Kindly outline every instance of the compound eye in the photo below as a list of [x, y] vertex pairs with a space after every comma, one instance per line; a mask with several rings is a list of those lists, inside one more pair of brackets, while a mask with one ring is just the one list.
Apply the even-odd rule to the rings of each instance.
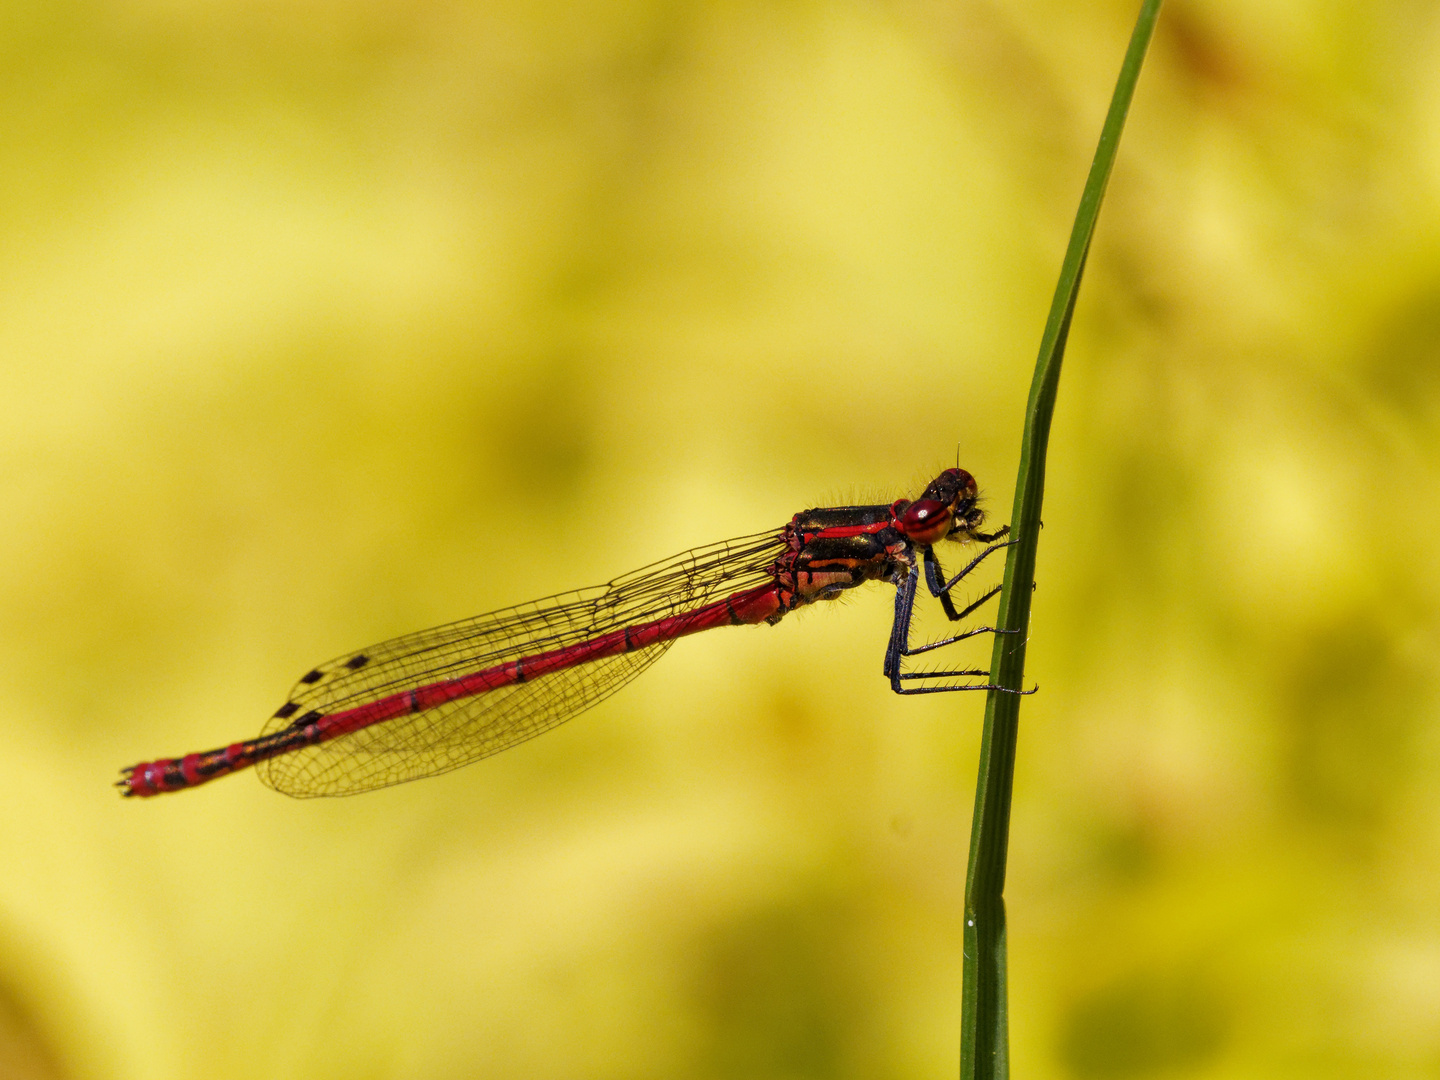
[[905, 508], [901, 516], [901, 521], [907, 528], [914, 527], [920, 527], [930, 524], [937, 514], [941, 514], [948, 509], [947, 505], [936, 499], [922, 499], [914, 502]]
[[921, 499], [910, 504], [899, 517], [899, 525], [906, 535], [918, 543], [929, 544], [941, 538], [948, 532], [953, 517], [950, 505], [935, 499]]

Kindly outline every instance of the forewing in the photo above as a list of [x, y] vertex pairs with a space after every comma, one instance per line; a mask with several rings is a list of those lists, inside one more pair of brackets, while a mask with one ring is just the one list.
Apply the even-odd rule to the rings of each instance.
[[[778, 530], [694, 549], [598, 587], [559, 595], [398, 638], [336, 658], [304, 675], [261, 736], [280, 731], [311, 712], [330, 714], [527, 657], [573, 646], [613, 631], [685, 613], [735, 592], [765, 583], [783, 543]], [[669, 640], [636, 651], [598, 659], [388, 720], [256, 764], [263, 782], [295, 797], [351, 794], [446, 772], [500, 751], [549, 730], [615, 692], [663, 653]]]

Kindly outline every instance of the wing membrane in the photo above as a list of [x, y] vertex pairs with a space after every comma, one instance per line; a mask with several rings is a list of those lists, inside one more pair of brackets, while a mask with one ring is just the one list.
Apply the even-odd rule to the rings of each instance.
[[[282, 730], [311, 711], [330, 714], [528, 657], [573, 646], [626, 627], [675, 616], [770, 580], [769, 569], [784, 545], [779, 529], [691, 550], [594, 588], [565, 593], [384, 642], [334, 659], [301, 677], [285, 705], [266, 725], [262, 737]], [[540, 735], [609, 696], [662, 655], [670, 640], [631, 652], [597, 659], [379, 723], [256, 764], [263, 782], [295, 797], [353, 794], [449, 771]]]

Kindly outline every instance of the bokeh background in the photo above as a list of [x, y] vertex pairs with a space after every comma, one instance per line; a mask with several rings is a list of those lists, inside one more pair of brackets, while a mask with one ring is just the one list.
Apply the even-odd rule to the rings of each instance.
[[[159, 800], [122, 802], [110, 786], [119, 766], [250, 737], [313, 662], [396, 634], [614, 576], [687, 547], [767, 527], [810, 505], [910, 496], [958, 455], [1007, 519], [1029, 372], [1082, 182], [1137, 4], [1048, 0], [525, 3], [10, 0], [0, 8], [0, 507], [0, 1077], [933, 1078], [957, 1070], [963, 884], [981, 713], [979, 695], [899, 700], [879, 676], [892, 599], [883, 588], [782, 623], [688, 639], [624, 693], [547, 737], [449, 776], [352, 799], [291, 802], [245, 776]], [[1440, 6], [1169, 0], [1137, 96], [1082, 293], [1056, 415], [1029, 665], [1043, 691], [1023, 706], [1009, 890], [1013, 1068], [1024, 1078], [1440, 1076], [1440, 565]]]

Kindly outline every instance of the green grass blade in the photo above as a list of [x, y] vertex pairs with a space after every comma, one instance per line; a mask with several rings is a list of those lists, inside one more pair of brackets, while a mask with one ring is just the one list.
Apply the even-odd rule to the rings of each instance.
[[[1081, 200], [1042, 340], [1027, 407], [1011, 526], [1018, 543], [1009, 548], [996, 626], [1014, 633], [996, 634], [991, 669], [991, 683], [1018, 690], [1023, 687], [1025, 653], [1041, 513], [1047, 446], [1064, 349], [1092, 236], [1135, 87], [1162, 0], [1145, 0], [1133, 32]], [[1002, 1080], [1008, 1076], [1008, 1021], [1006, 999], [1006, 927], [1003, 897], [1014, 764], [1021, 696], [991, 690], [987, 701], [971, 837], [965, 904], [961, 1066], [961, 1080]]]

